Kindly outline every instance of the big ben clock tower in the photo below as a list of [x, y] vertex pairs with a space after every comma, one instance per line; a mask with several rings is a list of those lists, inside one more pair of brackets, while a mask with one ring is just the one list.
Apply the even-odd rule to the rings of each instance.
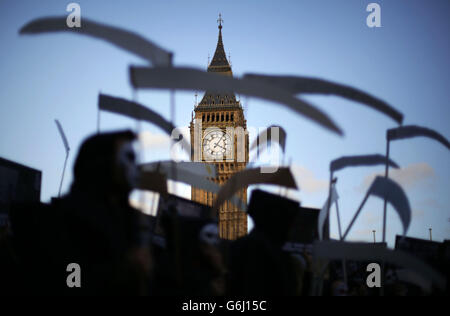
[[[245, 169], [248, 159], [248, 138], [246, 122], [241, 104], [233, 93], [219, 93], [207, 90], [200, 103], [195, 105], [194, 114], [190, 126], [191, 144], [195, 147], [191, 159], [208, 163], [215, 164], [217, 171], [217, 177], [211, 180], [220, 185], [226, 182], [235, 172]], [[221, 238], [234, 240], [247, 234], [247, 215], [236, 206], [227, 200], [219, 209], [219, 233]], [[218, 21], [219, 34], [217, 46], [213, 57], [206, 71], [232, 77], [231, 67], [226, 57], [222, 40], [222, 19], [220, 14]], [[191, 191], [191, 200], [211, 206], [215, 198], [215, 194], [193, 187]], [[245, 202], [247, 201], [247, 189], [243, 189], [236, 195]], [[195, 158], [194, 151], [198, 150], [198, 154]], [[194, 135], [197, 127], [198, 135]]]

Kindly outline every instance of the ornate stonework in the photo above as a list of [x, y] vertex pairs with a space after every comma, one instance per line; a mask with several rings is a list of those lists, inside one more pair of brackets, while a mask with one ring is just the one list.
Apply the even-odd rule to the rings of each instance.
[[[245, 169], [248, 159], [248, 138], [246, 122], [243, 109], [240, 102], [233, 93], [217, 93], [207, 90], [200, 103], [195, 105], [194, 114], [190, 126], [191, 144], [194, 144], [194, 126], [201, 123], [201, 141], [199, 147], [201, 161], [215, 164], [217, 169], [217, 177], [211, 180], [220, 185], [226, 182], [235, 172]], [[219, 208], [219, 233], [222, 238], [234, 240], [247, 234], [247, 214], [228, 201]], [[231, 67], [226, 57], [222, 40], [222, 20], [219, 16], [219, 38], [214, 56], [208, 67], [208, 72], [213, 72], [223, 75], [233, 76]], [[198, 202], [211, 206], [215, 198], [215, 194], [192, 187], [191, 199]], [[247, 188], [237, 194], [243, 201], [247, 202]], [[239, 127], [243, 136], [243, 144], [238, 141], [238, 136], [234, 131]], [[238, 143], [242, 145], [238, 148]], [[194, 160], [194, 155], [190, 158]]]

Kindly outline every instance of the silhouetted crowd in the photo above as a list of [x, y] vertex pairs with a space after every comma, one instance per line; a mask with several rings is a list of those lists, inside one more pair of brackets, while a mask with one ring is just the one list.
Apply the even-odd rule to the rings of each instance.
[[[144, 214], [129, 206], [129, 195], [140, 179], [133, 144], [137, 136], [129, 131], [92, 135], [81, 146], [73, 170], [74, 180], [69, 193], [61, 198], [55, 198], [49, 203], [15, 205], [10, 212], [10, 227], [0, 235], [0, 293], [15, 295], [128, 295], [253, 296], [310, 295], [320, 293], [324, 295], [379, 295], [379, 289], [369, 289], [363, 276], [349, 269], [348, 282], [344, 282], [340, 262], [332, 262], [318, 285], [312, 255], [307, 251], [293, 253], [282, 249], [293, 226], [297, 204], [287, 199], [258, 190], [253, 191], [248, 208], [256, 226], [247, 236], [234, 241], [219, 239], [216, 219], [179, 216], [176, 205], [168, 203], [167, 209], [156, 218]], [[420, 288], [388, 278], [384, 295], [424, 295]], [[80, 287], [69, 287], [67, 282], [70, 272], [66, 269], [71, 262], [80, 266]], [[313, 292], [319, 285], [321, 292]]]

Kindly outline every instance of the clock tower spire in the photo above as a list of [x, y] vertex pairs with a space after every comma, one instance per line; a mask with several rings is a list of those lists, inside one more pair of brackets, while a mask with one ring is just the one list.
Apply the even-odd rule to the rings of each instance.
[[[198, 160], [205, 163], [211, 163], [215, 165], [217, 170], [217, 177], [210, 180], [220, 185], [226, 182], [234, 173], [245, 169], [248, 159], [248, 136], [246, 122], [241, 104], [234, 93], [220, 93], [212, 91], [206, 91], [203, 97], [194, 110], [194, 117], [190, 123], [191, 143], [199, 148], [200, 154]], [[219, 233], [221, 238], [234, 240], [247, 234], [247, 214], [227, 200], [220, 208], [218, 216], [219, 222]], [[207, 72], [214, 72], [221, 75], [233, 76], [231, 66], [227, 60], [222, 37], [223, 19], [219, 13], [218, 24], [219, 34], [215, 52], [213, 57], [207, 68]], [[192, 187], [191, 194], [192, 200], [211, 206], [216, 196], [212, 193]], [[247, 203], [247, 189], [243, 189], [236, 195]], [[195, 128], [201, 126], [200, 135], [195, 136]], [[194, 153], [190, 159], [194, 160]]]

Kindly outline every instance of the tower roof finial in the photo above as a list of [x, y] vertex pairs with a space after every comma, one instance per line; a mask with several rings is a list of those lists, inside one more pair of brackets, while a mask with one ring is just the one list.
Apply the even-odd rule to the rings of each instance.
[[219, 17], [217, 21], [219, 25], [218, 28], [221, 29], [222, 29], [222, 24], [224, 21], [222, 18], [221, 12], [220, 14], [219, 12]]
[[[207, 71], [227, 76], [233, 76], [231, 66], [227, 59], [222, 39], [222, 25], [224, 21], [222, 18], [222, 14], [219, 14], [217, 21], [219, 30], [218, 39], [216, 49], [211, 61], [211, 63], [208, 54], [208, 64]], [[211, 91], [206, 91], [206, 92], [200, 102], [194, 110], [201, 110], [206, 108], [217, 107], [224, 107], [232, 109], [242, 109], [240, 102], [236, 100], [236, 96], [232, 93], [219, 93]]]
[[219, 31], [218, 40], [215, 52], [213, 57], [211, 63], [208, 62], [208, 71], [218, 72], [223, 73], [225, 73], [229, 75], [232, 75], [230, 65], [227, 60], [223, 44], [222, 37], [222, 31], [221, 33], [223, 20], [221, 14], [219, 14], [219, 17], [217, 21], [219, 25]]

